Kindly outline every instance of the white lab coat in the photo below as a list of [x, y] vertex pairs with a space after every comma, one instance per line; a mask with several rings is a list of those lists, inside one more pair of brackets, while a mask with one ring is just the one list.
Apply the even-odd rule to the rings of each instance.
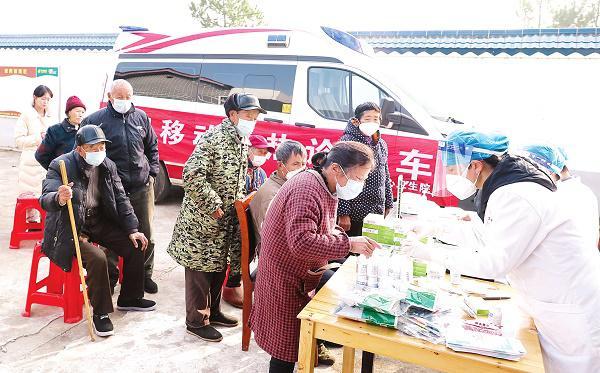
[[525, 309], [532, 317], [539, 332], [545, 367], [548, 372], [600, 372], [600, 255], [595, 245], [591, 245], [577, 217], [577, 206], [570, 202], [567, 193], [552, 192], [536, 183], [522, 182], [501, 187], [492, 193], [488, 202], [484, 223], [484, 233], [485, 249], [475, 254], [470, 250], [458, 256], [456, 264], [463, 274], [487, 278], [501, 278], [506, 276], [512, 287], [518, 291]]
[[574, 176], [557, 184], [559, 193], [566, 193], [567, 197], [578, 211], [578, 217], [580, 220], [582, 225], [586, 227], [585, 231], [591, 244], [597, 246], [599, 239], [599, 216], [598, 201], [593, 191], [586, 185], [582, 183], [579, 177]]

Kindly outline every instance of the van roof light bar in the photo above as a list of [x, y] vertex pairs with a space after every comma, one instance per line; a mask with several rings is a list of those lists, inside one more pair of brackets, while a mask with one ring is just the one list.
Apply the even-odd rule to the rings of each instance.
[[272, 35], [268, 35], [268, 37], [267, 44], [269, 48], [286, 48], [289, 46], [290, 38], [288, 35], [282, 34], [270, 34]]

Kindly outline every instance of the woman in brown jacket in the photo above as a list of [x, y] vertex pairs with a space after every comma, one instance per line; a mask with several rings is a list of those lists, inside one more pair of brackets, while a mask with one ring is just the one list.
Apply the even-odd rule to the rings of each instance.
[[365, 181], [374, 165], [373, 154], [368, 146], [355, 142], [342, 142], [335, 145], [328, 154], [318, 153], [313, 158], [314, 169], [300, 173], [283, 185], [268, 211], [262, 227], [261, 256], [258, 267], [254, 302], [250, 322], [257, 344], [271, 355], [270, 372], [293, 372], [298, 353], [300, 322], [296, 317], [310, 300], [310, 295], [317, 286], [322, 275], [312, 273], [325, 265], [331, 260], [346, 256], [349, 252], [370, 255], [378, 245], [373, 241], [364, 237], [348, 237], [336, 223], [337, 198], [353, 199], [361, 192]]

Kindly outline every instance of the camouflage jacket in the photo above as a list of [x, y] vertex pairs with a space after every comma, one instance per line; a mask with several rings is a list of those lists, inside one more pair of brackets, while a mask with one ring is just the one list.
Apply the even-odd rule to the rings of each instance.
[[[232, 273], [240, 273], [240, 243], [239, 224], [233, 204], [236, 199], [244, 198], [244, 194], [248, 147], [239, 136], [235, 127], [229, 119], [224, 119], [222, 123], [206, 132], [203, 136], [185, 165], [183, 173], [183, 181], [185, 194], [170, 243], [167, 250], [176, 262], [183, 266], [194, 270], [206, 272], [220, 272], [225, 270], [229, 259]], [[219, 208], [224, 211], [224, 218], [217, 220], [210, 215]]]

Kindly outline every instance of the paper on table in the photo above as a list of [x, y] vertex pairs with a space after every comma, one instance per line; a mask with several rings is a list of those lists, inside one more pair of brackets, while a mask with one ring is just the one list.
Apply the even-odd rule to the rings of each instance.
[[453, 326], [447, 329], [446, 340], [446, 344], [448, 348], [460, 352], [468, 352], [487, 356], [516, 361], [526, 354], [526, 350], [522, 344], [518, 339], [488, 334], [466, 330], [459, 326]]

